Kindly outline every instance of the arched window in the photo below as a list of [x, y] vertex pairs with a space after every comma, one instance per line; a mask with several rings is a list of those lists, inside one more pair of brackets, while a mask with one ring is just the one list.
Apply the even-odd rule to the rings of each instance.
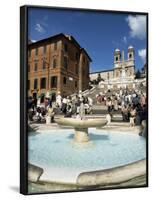
[[129, 58], [132, 58], [132, 54], [129, 54]]
[[115, 60], [118, 61], [118, 57], [116, 57]]

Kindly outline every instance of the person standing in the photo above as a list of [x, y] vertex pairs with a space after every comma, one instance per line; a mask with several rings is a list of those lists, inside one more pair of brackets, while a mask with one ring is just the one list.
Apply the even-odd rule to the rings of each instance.
[[108, 96], [106, 104], [107, 106], [108, 113], [111, 112], [111, 108], [112, 104], [110, 96], [109, 98]]
[[67, 99], [64, 95], [62, 102], [62, 111], [66, 116], [67, 108]]
[[136, 110], [135, 107], [132, 107], [130, 111], [130, 125], [132, 126], [136, 125], [135, 124]]

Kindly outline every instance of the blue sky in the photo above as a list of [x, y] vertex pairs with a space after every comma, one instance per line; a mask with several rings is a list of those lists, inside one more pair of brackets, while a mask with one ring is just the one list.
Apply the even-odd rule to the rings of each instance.
[[136, 69], [141, 69], [145, 63], [146, 51], [146, 17], [143, 15], [131, 15], [119, 13], [94, 12], [66, 10], [60, 10], [37, 8], [30, 8], [28, 15], [28, 36], [30, 40], [37, 41], [49, 37], [56, 34], [63, 33], [72, 35], [78, 42], [81, 46], [86, 49], [93, 61], [90, 66], [90, 72], [111, 69], [113, 68], [113, 54], [115, 47], [125, 51], [125, 58], [127, 58], [127, 49], [129, 45], [134, 46], [135, 50], [135, 59]]

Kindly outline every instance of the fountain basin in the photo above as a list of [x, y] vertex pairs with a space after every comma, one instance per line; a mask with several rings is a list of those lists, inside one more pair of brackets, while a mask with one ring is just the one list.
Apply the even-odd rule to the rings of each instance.
[[80, 143], [88, 142], [89, 140], [88, 128], [91, 127], [101, 127], [106, 125], [107, 121], [106, 119], [84, 119], [80, 120], [82, 119], [68, 118], [61, 118], [54, 120], [61, 126], [69, 126], [74, 128], [75, 129], [74, 140], [75, 142]]
[[[91, 142], [80, 144], [82, 143], [75, 143], [71, 141], [75, 132], [75, 129], [61, 129], [43, 130], [36, 134], [30, 134], [28, 143], [29, 147], [29, 152], [28, 157], [31, 164], [38, 166], [44, 170], [44, 172], [40, 178], [41, 181], [49, 181], [73, 183], [79, 183], [79, 185], [89, 185], [90, 180], [90, 176], [96, 176], [96, 169], [101, 176], [99, 182], [91, 182], [90, 185], [104, 184], [106, 182], [101, 182], [103, 175], [99, 173], [99, 170], [106, 170], [126, 165], [146, 158], [146, 142], [145, 138], [140, 136], [132, 131], [131, 133], [126, 131], [113, 131], [113, 128], [110, 130], [97, 129], [93, 128], [89, 128], [89, 135]], [[119, 175], [116, 173], [114, 180], [118, 179]], [[138, 170], [138, 166], [134, 168]], [[87, 173], [93, 171], [93, 173]], [[109, 179], [105, 181], [109, 182]], [[83, 182], [85, 178], [85, 183]], [[119, 173], [119, 169], [117, 172]], [[86, 172], [87, 174], [83, 174]]]
[[103, 186], [113, 184], [119, 184], [138, 177], [143, 176], [146, 174], [146, 160], [144, 159], [137, 161], [129, 164], [104, 170], [100, 170], [96, 171], [86, 172], [80, 173], [78, 177], [77, 178], [77, 184], [85, 187], [90, 186], [99, 186], [97, 185]]

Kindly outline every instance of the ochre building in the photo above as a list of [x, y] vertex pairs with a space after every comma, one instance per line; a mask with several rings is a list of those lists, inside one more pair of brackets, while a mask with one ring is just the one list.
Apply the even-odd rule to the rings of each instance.
[[89, 88], [89, 67], [91, 60], [90, 56], [88, 54], [85, 49], [81, 47], [77, 41], [71, 36], [67, 35], [60, 33], [62, 34], [55, 35], [51, 37], [32, 43], [28, 44], [28, 96], [38, 97], [42, 95], [48, 95], [55, 94], [55, 95], [59, 93], [66, 96], [81, 91], [83, 91]]

